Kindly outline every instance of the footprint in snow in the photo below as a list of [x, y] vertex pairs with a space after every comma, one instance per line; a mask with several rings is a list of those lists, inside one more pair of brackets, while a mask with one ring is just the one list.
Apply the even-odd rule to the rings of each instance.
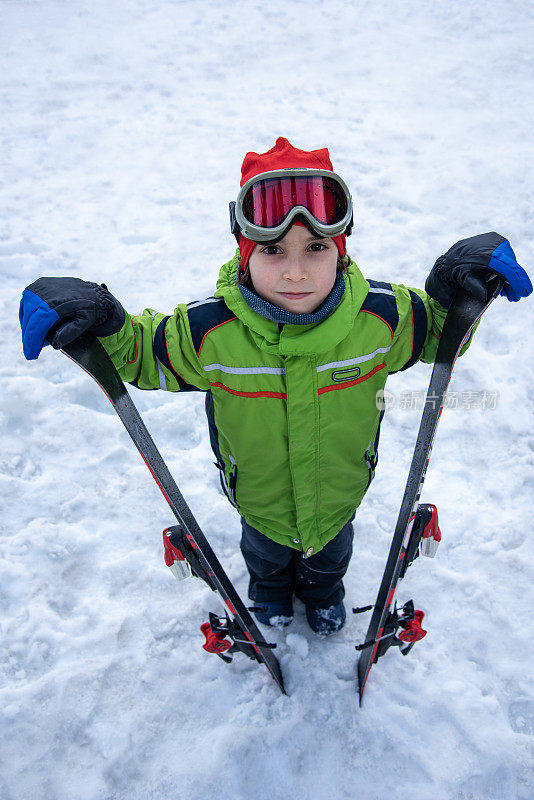
[[508, 715], [511, 726], [514, 732], [529, 735], [534, 735], [534, 700], [526, 699], [520, 699], [511, 703], [508, 710]]
[[307, 658], [309, 651], [309, 647], [307, 639], [302, 635], [294, 633], [289, 633], [286, 638], [286, 641], [292, 652], [297, 656], [303, 660]]

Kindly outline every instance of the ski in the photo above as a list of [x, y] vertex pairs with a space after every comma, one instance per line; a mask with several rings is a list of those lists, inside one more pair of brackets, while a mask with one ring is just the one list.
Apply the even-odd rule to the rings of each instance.
[[239, 651], [256, 661], [265, 665], [282, 692], [286, 694], [279, 662], [272, 651], [276, 645], [267, 643], [206, 539], [161, 456], [125, 386], [106, 351], [96, 338], [84, 334], [64, 348], [63, 352], [93, 378], [107, 396], [168, 503], [178, 523], [164, 531], [165, 561], [179, 580], [191, 574], [202, 579], [221, 598], [224, 608], [224, 617], [210, 613], [210, 620], [200, 627], [206, 638], [204, 649], [217, 655], [227, 662], [231, 661], [234, 653]]
[[417, 439], [403, 498], [379, 591], [374, 606], [353, 610], [357, 613], [372, 609], [372, 615], [364, 642], [355, 648], [360, 652], [357, 669], [360, 707], [372, 665], [393, 645], [397, 645], [405, 656], [416, 642], [427, 634], [422, 627], [423, 614], [415, 609], [411, 600], [399, 609], [394, 602], [398, 581], [404, 576], [407, 567], [421, 551], [424, 555], [434, 555], [441, 536], [437, 520], [437, 511], [433, 505], [418, 505], [431, 453], [437, 427], [456, 360], [478, 321], [502, 288], [502, 281], [491, 277], [491, 298], [485, 303], [462, 291], [458, 293], [446, 316], [428, 389]]

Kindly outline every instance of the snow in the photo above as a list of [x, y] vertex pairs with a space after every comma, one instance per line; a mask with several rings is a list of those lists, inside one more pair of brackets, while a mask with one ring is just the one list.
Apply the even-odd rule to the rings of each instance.
[[[373, 669], [362, 710], [355, 694], [356, 645], [364, 636], [369, 616], [351, 616], [342, 632], [323, 640], [309, 631], [301, 604], [290, 629], [265, 633], [276, 643], [289, 695], [283, 697], [264, 669], [237, 657], [231, 666], [203, 652], [199, 626], [218, 605], [215, 596], [194, 578], [178, 585], [162, 561], [161, 531], [172, 522], [166, 504], [103, 394], [73, 363], [49, 348], [32, 364], [22, 357], [17, 312], [21, 289], [40, 275], [73, 275], [102, 282], [134, 313], [147, 306], [169, 313], [177, 303], [211, 295], [219, 265], [233, 254], [226, 205], [236, 194], [242, 157], [247, 150], [265, 151], [282, 134], [302, 148], [329, 146], [334, 165], [352, 189], [357, 211], [349, 250], [369, 277], [421, 286], [434, 259], [460, 238], [493, 229], [509, 237], [520, 262], [532, 270], [534, 6], [517, 0], [371, 2], [168, 0], [3, 0], [0, 15], [0, 244], [2, 348], [0, 499], [0, 797], [4, 800], [250, 800], [384, 800], [528, 800], [533, 797], [534, 708], [532, 662], [533, 397], [531, 299], [512, 305], [500, 297], [489, 310], [451, 385], [459, 406], [443, 413], [422, 500], [438, 504], [443, 540], [436, 558], [416, 561], [398, 592], [424, 610], [428, 635], [406, 659], [393, 651]], [[238, 517], [218, 491], [200, 396], [130, 390], [190, 506], [242, 596], [246, 597], [246, 571], [240, 554]], [[428, 382], [430, 368], [420, 365], [391, 379], [388, 388], [396, 400], [384, 422], [378, 474], [357, 516], [355, 555], [346, 578], [347, 608], [373, 603], [397, 514], [420, 416], [417, 403]]]

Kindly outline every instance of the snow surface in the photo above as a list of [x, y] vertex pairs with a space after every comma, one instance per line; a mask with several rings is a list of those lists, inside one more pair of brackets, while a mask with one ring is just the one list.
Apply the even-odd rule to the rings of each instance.
[[[426, 610], [429, 634], [407, 659], [393, 651], [373, 670], [362, 710], [355, 694], [356, 643], [364, 637], [369, 617], [352, 615], [343, 631], [323, 641], [309, 631], [300, 605], [291, 629], [272, 633], [290, 696], [282, 697], [264, 669], [237, 657], [230, 667], [202, 651], [199, 626], [218, 605], [215, 596], [197, 580], [177, 584], [162, 560], [161, 530], [173, 521], [157, 488], [102, 393], [75, 365], [49, 347], [35, 364], [22, 358], [17, 312], [21, 289], [40, 275], [72, 275], [105, 282], [132, 313], [149, 306], [169, 313], [177, 303], [211, 295], [219, 265], [233, 253], [226, 204], [235, 196], [243, 153], [268, 149], [281, 134], [304, 149], [329, 145], [335, 166], [353, 189], [357, 225], [349, 249], [368, 276], [422, 286], [433, 260], [459, 238], [494, 229], [509, 237], [520, 262], [532, 270], [534, 5], [526, 0], [402, 2], [160, 0], [3, 0], [0, 6], [0, 246], [2, 339], [0, 581], [0, 797], [4, 800], [353, 800], [530, 800], [534, 795], [533, 760], [532, 590], [533, 454], [532, 299], [513, 305], [501, 298], [489, 310], [451, 385], [460, 402], [443, 416], [422, 500], [438, 504], [444, 539], [436, 559], [417, 562], [398, 593]], [[220, 494], [208, 442], [201, 397], [132, 391], [134, 400], [219, 557], [244, 597], [248, 581], [239, 549], [239, 518]], [[389, 381], [397, 402], [385, 419], [377, 477], [357, 517], [356, 551], [346, 581], [348, 607], [373, 603], [397, 514], [420, 416], [401, 393], [425, 391], [431, 368], [421, 365]], [[497, 408], [462, 408], [470, 397], [480, 405], [485, 390]]]

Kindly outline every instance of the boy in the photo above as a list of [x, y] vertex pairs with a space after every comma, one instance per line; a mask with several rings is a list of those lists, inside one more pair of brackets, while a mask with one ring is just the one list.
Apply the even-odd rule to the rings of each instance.
[[486, 299], [486, 277], [496, 271], [505, 277], [507, 298], [515, 301], [533, 291], [527, 275], [517, 263], [508, 241], [494, 232], [460, 241], [436, 262], [426, 282], [426, 291], [366, 280], [346, 251], [346, 238], [352, 228], [352, 201], [346, 184], [333, 171], [327, 149], [303, 152], [281, 137], [266, 154], [247, 153], [242, 166], [241, 192], [231, 207], [231, 226], [239, 246], [234, 258], [222, 267], [214, 297], [179, 306], [170, 317], [149, 309], [132, 318], [105, 287], [72, 278], [41, 278], [24, 291], [20, 312], [25, 356], [36, 359], [47, 335], [54, 347], [60, 348], [87, 330], [98, 336], [124, 379], [142, 389], [162, 388], [172, 391], [205, 390], [210, 438], [225, 493], [242, 516], [242, 550], [250, 575], [249, 598], [266, 609], [255, 614], [261, 623], [286, 626], [293, 618], [293, 594], [303, 601], [309, 626], [321, 636], [340, 630], [345, 621], [343, 578], [352, 554], [352, 519], [374, 475], [381, 417], [375, 399], [390, 373], [406, 369], [420, 360], [433, 362], [448, 305], [459, 285], [481, 299]]

